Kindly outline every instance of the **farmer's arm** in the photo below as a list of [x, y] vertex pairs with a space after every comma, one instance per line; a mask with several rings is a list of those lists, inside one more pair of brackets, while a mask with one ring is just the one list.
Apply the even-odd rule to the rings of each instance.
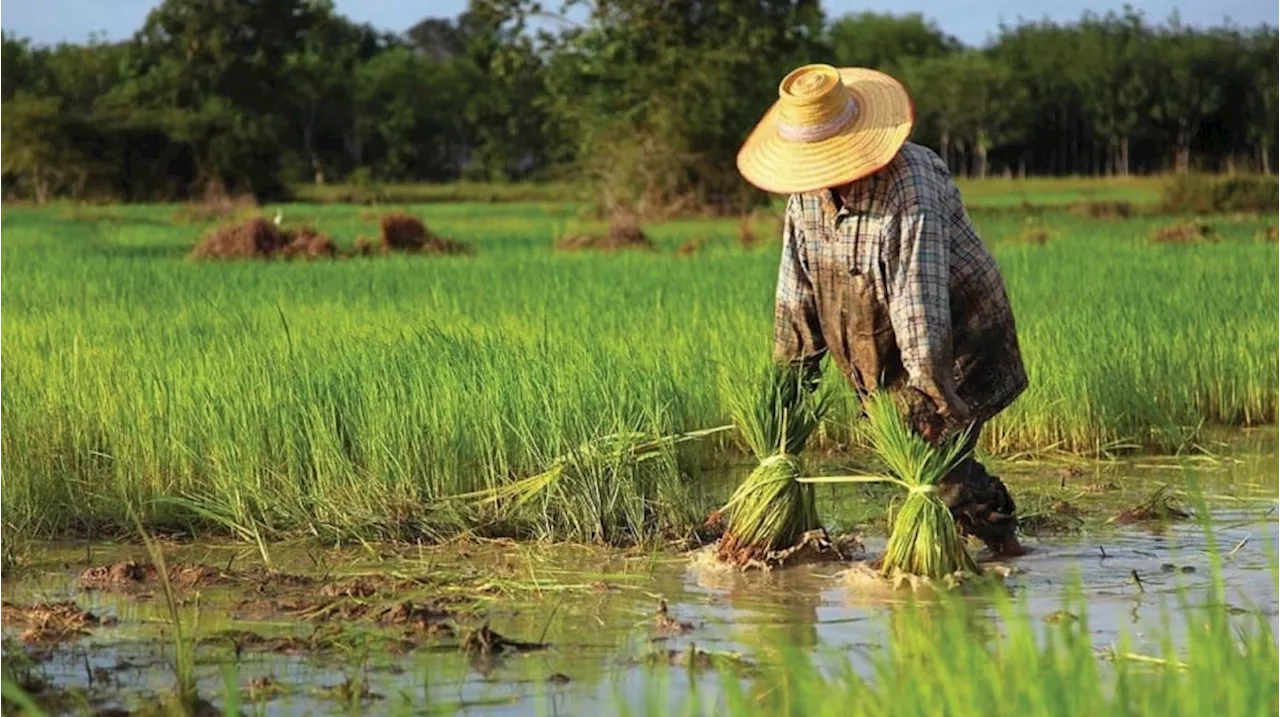
[[793, 197], [788, 203], [784, 221], [782, 254], [780, 262], [775, 303], [774, 355], [776, 360], [786, 362], [801, 369], [806, 380], [813, 384], [820, 378], [820, 363], [827, 349], [819, 324], [814, 291], [804, 258], [804, 238], [794, 220], [795, 202]]
[[890, 317], [910, 386], [930, 398], [938, 413], [947, 421], [960, 421], [968, 418], [969, 408], [956, 394], [953, 375], [951, 310], [949, 290], [950, 276], [950, 237], [945, 191], [949, 176], [943, 166], [906, 167], [902, 176], [896, 179], [898, 240], [894, 254], [885, 258], [889, 268]]

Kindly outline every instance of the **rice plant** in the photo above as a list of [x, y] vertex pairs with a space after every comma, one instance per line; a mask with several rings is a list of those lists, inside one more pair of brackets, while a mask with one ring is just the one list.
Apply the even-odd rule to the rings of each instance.
[[863, 426], [869, 444], [887, 469], [886, 480], [904, 488], [907, 494], [892, 521], [892, 529], [881, 560], [880, 572], [887, 577], [902, 573], [938, 580], [959, 572], [978, 573], [979, 569], [967, 551], [951, 512], [939, 494], [938, 483], [967, 457], [967, 431], [950, 434], [935, 447], [908, 425], [890, 393], [879, 390], [865, 400], [867, 420]]
[[[440, 538], [484, 527], [447, 506], [451, 497], [504, 486], [548, 470], [552, 461], [606, 432], [630, 429], [641, 416], [646, 434], [668, 436], [728, 422], [731, 408], [717, 384], [724, 364], [770, 352], [776, 242], [747, 251], [737, 245], [737, 220], [685, 220], [645, 226], [659, 252], [560, 255], [549, 248], [566, 206], [439, 203], [411, 209], [439, 233], [475, 244], [476, 257], [201, 264], [182, 261], [202, 227], [171, 222], [172, 207], [137, 205], [95, 208], [93, 222], [63, 207], [6, 207], [3, 219], [3, 392], [0, 398], [0, 447], [9, 458], [0, 492], [0, 520], [33, 536], [133, 533], [124, 506], [137, 505], [149, 528], [229, 530], [159, 496], [193, 496], [269, 538], [298, 531], [327, 538]], [[1249, 425], [1275, 422], [1279, 314], [1275, 301], [1277, 248], [1254, 237], [1270, 220], [1211, 219], [1220, 243], [1150, 247], [1144, 237], [1163, 220], [1139, 217], [1100, 224], [1067, 213], [1044, 213], [1057, 238], [1043, 247], [1004, 241], [1022, 230], [1016, 213], [975, 216], [1005, 275], [1031, 380], [1028, 392], [983, 429], [983, 448], [1006, 455], [1062, 450], [1091, 453], [1182, 445], [1164, 426]], [[284, 220], [316, 225], [345, 246], [378, 226], [353, 206], [292, 205]], [[814, 448], [845, 441], [856, 408], [830, 365], [823, 383], [838, 389]], [[682, 457], [681, 474], [736, 457], [723, 436], [712, 436]], [[724, 496], [689, 497], [686, 485], [662, 490], [661, 504], [693, 503], [685, 513], [703, 518]], [[695, 258], [676, 256], [675, 248], [694, 237], [707, 237]], [[665, 485], [688, 483], [664, 470]], [[550, 532], [567, 523], [539, 521]]]
[[726, 516], [726, 527], [717, 549], [719, 559], [740, 565], [765, 561], [770, 552], [796, 545], [804, 534], [821, 527], [812, 486], [797, 480], [802, 476], [799, 455], [827, 412], [826, 394], [809, 392], [798, 372], [783, 364], [770, 362], [751, 382], [729, 382], [726, 387], [726, 400], [734, 422], [758, 463], [717, 514]]

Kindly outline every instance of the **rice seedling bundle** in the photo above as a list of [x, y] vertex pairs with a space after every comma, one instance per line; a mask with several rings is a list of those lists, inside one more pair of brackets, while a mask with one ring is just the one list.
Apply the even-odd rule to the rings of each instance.
[[822, 527], [817, 512], [813, 485], [801, 482], [802, 474], [798, 456], [821, 420], [828, 406], [825, 394], [813, 394], [804, 387], [802, 377], [785, 365], [771, 363], [759, 375], [753, 384], [729, 386], [725, 396], [734, 422], [759, 464], [736, 489], [725, 506], [712, 515], [713, 520], [722, 514], [727, 515], [727, 526], [716, 551], [719, 559], [739, 565], [765, 561], [771, 552], [796, 545], [805, 533]]
[[885, 479], [904, 488], [908, 494], [893, 519], [892, 528], [880, 567], [881, 575], [890, 576], [902, 573], [937, 580], [958, 572], [979, 573], [979, 569], [967, 551], [950, 510], [938, 493], [938, 482], [967, 457], [967, 431], [951, 435], [935, 446], [910, 428], [889, 393], [877, 392], [864, 401], [868, 420], [864, 430], [875, 452], [885, 465], [889, 474]]

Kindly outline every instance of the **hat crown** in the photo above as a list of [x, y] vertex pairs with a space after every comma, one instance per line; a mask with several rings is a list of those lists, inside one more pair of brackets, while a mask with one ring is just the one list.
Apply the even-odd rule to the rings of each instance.
[[779, 100], [777, 109], [779, 116], [779, 133], [785, 138], [792, 141], [819, 141], [835, 134], [852, 120], [855, 110], [853, 100], [843, 83], [839, 72], [834, 66], [823, 64], [812, 64], [797, 68], [784, 77], [779, 87]]

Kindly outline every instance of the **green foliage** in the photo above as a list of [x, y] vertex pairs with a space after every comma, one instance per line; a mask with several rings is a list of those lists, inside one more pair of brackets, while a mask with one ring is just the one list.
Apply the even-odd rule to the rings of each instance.
[[[750, 677], [725, 669], [718, 681], [690, 680], [694, 694], [674, 700], [660, 673], [633, 714], [726, 715], [783, 714], [825, 717], [896, 715], [925, 717], [940, 714], [979, 717], [993, 714], [1032, 717], [1088, 717], [1099, 714], [1176, 716], [1273, 714], [1276, 710], [1278, 656], [1275, 632], [1264, 611], [1257, 611], [1234, 626], [1210, 589], [1182, 588], [1162, 607], [1163, 623], [1150, 637], [1164, 648], [1151, 656], [1131, 651], [1136, 636], [1124, 630], [1115, 644], [1098, 650], [1088, 617], [1041, 625], [1023, 599], [996, 597], [993, 604], [952, 597], [936, 604], [911, 604], [890, 607], [877, 618], [889, 623], [891, 639], [865, 655], [865, 663], [847, 655], [806, 654], [785, 646], [777, 648], [778, 657]], [[1062, 596], [1064, 611], [1086, 615], [1085, 597], [1076, 589]], [[1221, 576], [1212, 580], [1221, 589]]]
[[740, 563], [762, 559], [767, 552], [795, 545], [804, 533], [822, 527], [817, 513], [813, 486], [799, 482], [801, 472], [798, 457], [821, 422], [829, 406], [826, 394], [812, 393], [800, 373], [789, 366], [770, 362], [747, 382], [733, 376], [725, 381], [725, 402], [736, 426], [760, 464], [744, 479], [721, 510], [729, 517], [720, 548], [721, 557]]
[[743, 209], [758, 199], [737, 176], [734, 159], [742, 139], [776, 95], [777, 83], [788, 70], [813, 54], [821, 12], [813, 0], [757, 0], [735, 3], [700, 0], [654, 3], [643, 0], [614, 0], [597, 4], [591, 25], [562, 35], [550, 44], [546, 102], [550, 116], [566, 137], [577, 138], [571, 153], [599, 189], [602, 208], [606, 213], [631, 212], [652, 216], [701, 209]]
[[[730, 422], [729, 403], [718, 382], [728, 368], [769, 353], [776, 251], [741, 249], [734, 219], [646, 224], [658, 252], [566, 255], [549, 249], [574, 206], [482, 203], [413, 206], [435, 233], [474, 243], [476, 257], [392, 257], [366, 261], [186, 263], [182, 260], [202, 229], [170, 222], [171, 206], [6, 207], [3, 220], [4, 388], [0, 401], [0, 440], [7, 459], [0, 503], [4, 523], [32, 535], [125, 530], [123, 506], [135, 505], [149, 524], [176, 530], [206, 524], [155, 497], [202, 495], [269, 537], [297, 530], [330, 538], [448, 536], [461, 528], [444, 499], [540, 474], [557, 458], [606, 433], [637, 429], [662, 437]], [[1238, 425], [1274, 423], [1277, 403], [1277, 306], [1257, 298], [1277, 291], [1277, 246], [1254, 238], [1270, 219], [1209, 219], [1220, 242], [1183, 246], [1151, 246], [1146, 236], [1167, 219], [1139, 217], [1099, 223], [1064, 212], [1044, 211], [1039, 220], [1056, 235], [1044, 246], [1005, 241], [1023, 232], [1022, 217], [1010, 212], [982, 213], [974, 218], [1001, 265], [1016, 315], [1031, 387], [982, 432], [986, 450], [1008, 454], [1054, 449], [1093, 452], [1129, 445], [1176, 449], [1200, 423]], [[284, 225], [311, 223], [344, 246], [377, 230], [359, 208], [337, 205], [284, 206]], [[724, 440], [706, 439], [681, 450], [660, 477], [701, 487], [699, 470], [725, 450]], [[835, 400], [813, 447], [845, 445], [856, 413], [847, 400]], [[1028, 183], [1053, 201], [1102, 190], [1081, 183]], [[533, 523], [473, 526], [476, 531], [539, 533], [558, 524], [531, 513]], [[722, 496], [699, 496], [668, 500], [701, 522]], [[992, 196], [984, 185], [966, 185], [966, 191], [998, 206], [1024, 200], [1012, 182], [1005, 196]], [[675, 256], [676, 247], [699, 235], [708, 239], [696, 257]], [[829, 366], [823, 384], [848, 397], [838, 373]]]
[[1253, 212], [1274, 214], [1280, 206], [1280, 185], [1275, 177], [1240, 175], [1218, 177], [1195, 174], [1178, 176], [1168, 180], [1162, 190], [1160, 204], [1162, 210], [1172, 213], [1207, 214], [1233, 212]]
[[550, 9], [526, 0], [474, 0], [456, 19], [426, 18], [402, 35], [387, 35], [338, 15], [331, 3], [305, 0], [233, 1], [165, 0], [130, 41], [44, 47], [3, 35], [3, 117], [23, 155], [5, 163], [6, 192], [43, 201], [56, 196], [141, 200], [249, 193], [265, 198], [283, 194], [285, 180], [338, 183], [363, 166], [380, 181], [573, 179], [590, 188], [598, 210], [655, 216], [748, 208], [763, 199], [737, 176], [733, 158], [744, 136], [776, 96], [778, 82], [789, 69], [810, 61], [878, 67], [906, 81], [918, 105], [915, 140], [938, 149], [957, 175], [1150, 173], [1176, 169], [1272, 171], [1276, 150], [1275, 27], [1193, 29], [1174, 22], [1155, 25], [1133, 11], [1084, 16], [1075, 24], [1027, 23], [1005, 28], [984, 48], [967, 48], [920, 15], [852, 14], [828, 23], [815, 0], [718, 1], [570, 0]]
[[910, 428], [891, 395], [878, 391], [864, 401], [867, 418], [863, 431], [867, 442], [886, 467], [893, 481], [907, 490], [906, 499], [895, 515], [892, 528], [881, 562], [881, 572], [888, 576], [904, 573], [939, 580], [958, 572], [978, 573], [978, 569], [965, 547], [951, 513], [938, 494], [938, 482], [968, 457], [966, 432], [953, 433], [935, 447]]

